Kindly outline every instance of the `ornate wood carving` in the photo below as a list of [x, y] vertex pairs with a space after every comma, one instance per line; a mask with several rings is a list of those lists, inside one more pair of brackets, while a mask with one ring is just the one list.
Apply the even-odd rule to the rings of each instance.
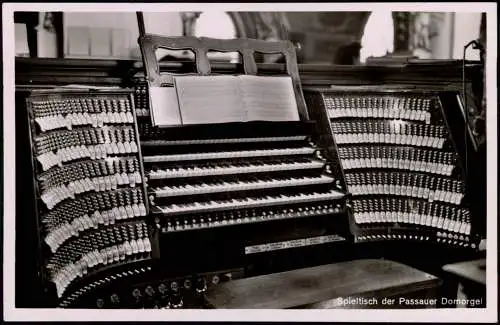
[[[360, 42], [367, 21], [371, 13], [369, 12], [327, 12], [227, 12], [233, 21], [236, 28], [238, 37], [266, 40], [289, 40], [295, 43], [300, 63], [302, 57], [307, 62], [334, 62], [334, 58], [338, 55], [338, 49]], [[266, 56], [267, 61], [259, 59], [259, 62], [274, 62], [278, 57]]]

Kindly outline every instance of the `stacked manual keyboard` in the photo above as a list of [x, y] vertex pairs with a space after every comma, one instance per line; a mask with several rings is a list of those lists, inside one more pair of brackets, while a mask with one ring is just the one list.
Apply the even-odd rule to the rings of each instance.
[[[160, 217], [161, 228], [165, 231], [176, 231], [205, 228], [220, 227], [227, 225], [265, 221], [265, 220], [305, 216], [315, 211], [323, 211], [322, 206], [328, 206], [327, 213], [341, 210], [344, 193], [338, 187], [338, 182], [320, 148], [313, 142], [308, 134], [283, 136], [267, 136], [261, 132], [261, 137], [249, 137], [240, 133], [240, 137], [216, 138], [212, 133], [207, 137], [195, 137], [196, 133], [183, 133], [192, 139], [168, 139], [168, 134], [177, 134], [172, 130], [165, 130], [165, 140], [143, 140], [148, 132], [143, 130], [142, 145], [145, 154], [144, 161], [148, 182], [148, 193], [152, 209], [152, 213]], [[226, 128], [227, 132], [236, 134], [249, 126], [236, 126], [230, 127], [226, 125], [219, 128]], [[287, 124], [277, 124], [275, 128], [287, 132]]]
[[[346, 241], [349, 232], [346, 214], [346, 195], [341, 177], [331, 160], [326, 148], [322, 147], [315, 135], [315, 124], [311, 122], [254, 122], [155, 128], [145, 120], [139, 127], [151, 212], [160, 231], [159, 245], [162, 262], [183, 259], [192, 261], [191, 267], [177, 262], [165, 265], [166, 273], [173, 272], [172, 276], [179, 276], [188, 271], [192, 273], [213, 272], [221, 269], [248, 268], [255, 256], [271, 252], [293, 251], [295, 247], [317, 247]], [[187, 246], [196, 247], [191, 250]]]

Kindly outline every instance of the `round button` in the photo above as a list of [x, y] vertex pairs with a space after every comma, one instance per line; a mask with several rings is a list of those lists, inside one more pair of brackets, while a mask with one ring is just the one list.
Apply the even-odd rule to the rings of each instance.
[[207, 284], [205, 279], [201, 277], [196, 280], [196, 291], [199, 293], [205, 292], [207, 288]]
[[146, 294], [149, 296], [153, 296], [155, 292], [154, 290], [151, 286], [147, 286], [145, 290]]
[[135, 298], [139, 298], [141, 295], [141, 293], [139, 289], [134, 289], [132, 293], [132, 294]]
[[115, 304], [118, 304], [120, 301], [119, 296], [116, 294], [112, 294], [110, 298], [111, 302]]
[[98, 308], [103, 308], [104, 306], [104, 300], [100, 298], [98, 300], [97, 298], [96, 304]]
[[165, 294], [167, 290], [167, 289], [166, 285], [162, 283], [162, 285], [161, 283], [158, 287], [158, 291], [162, 294]]

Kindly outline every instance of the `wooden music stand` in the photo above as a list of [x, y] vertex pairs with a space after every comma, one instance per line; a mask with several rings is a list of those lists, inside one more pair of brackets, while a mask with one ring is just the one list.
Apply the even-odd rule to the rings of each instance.
[[242, 57], [243, 61], [244, 75], [258, 75], [258, 68], [254, 57], [254, 53], [275, 54], [284, 54], [286, 61], [286, 75], [291, 77], [300, 118], [305, 121], [309, 119], [305, 102], [302, 91], [298, 68], [295, 48], [292, 42], [286, 41], [268, 41], [252, 39], [237, 39], [225, 40], [209, 38], [185, 37], [168, 37], [150, 34], [146, 34], [144, 21], [142, 12], [137, 12], [139, 31], [140, 35], [138, 40], [142, 55], [150, 97], [150, 105], [164, 105], [166, 101], [162, 96], [162, 88], [174, 86], [174, 76], [170, 74], [161, 74], [155, 51], [160, 48], [172, 50], [190, 50], [195, 53], [196, 71], [194, 75], [206, 76], [213, 75], [208, 57], [208, 51], [229, 52], [238, 52]]

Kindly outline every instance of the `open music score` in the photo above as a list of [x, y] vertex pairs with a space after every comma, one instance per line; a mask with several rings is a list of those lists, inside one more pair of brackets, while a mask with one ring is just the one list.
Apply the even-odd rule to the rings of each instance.
[[207, 76], [188, 76], [174, 76], [174, 87], [151, 87], [151, 98], [153, 102], [153, 122], [159, 126], [173, 126], [197, 124], [208, 124], [255, 121], [299, 121], [299, 115], [291, 77], [283, 76], [264, 77], [247, 75], [231, 76], [227, 75]]

